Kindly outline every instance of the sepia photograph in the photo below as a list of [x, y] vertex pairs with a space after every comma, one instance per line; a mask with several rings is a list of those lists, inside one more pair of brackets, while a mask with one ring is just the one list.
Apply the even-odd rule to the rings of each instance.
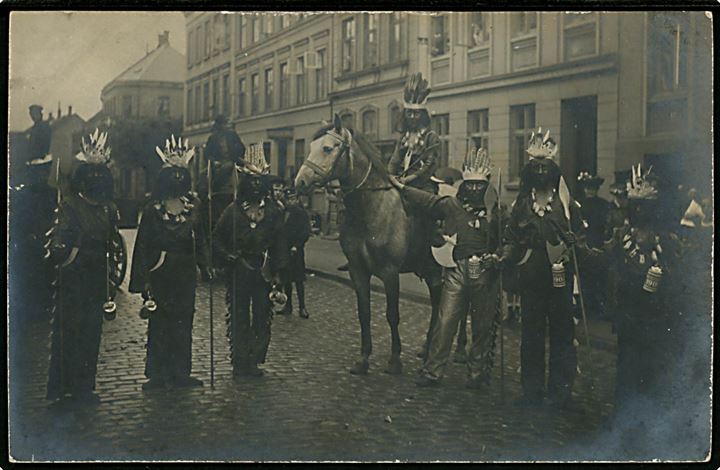
[[8, 42], [7, 271], [8, 456], [14, 462], [707, 462], [712, 457], [714, 189], [713, 170], [713, 13], [708, 11], [479, 11], [11, 11]]

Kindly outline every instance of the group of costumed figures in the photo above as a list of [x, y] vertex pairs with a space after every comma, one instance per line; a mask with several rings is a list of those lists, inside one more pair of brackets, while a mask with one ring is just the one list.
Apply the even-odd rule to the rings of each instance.
[[[388, 180], [401, 194], [409, 211], [419, 217], [418, 232], [445, 262], [428, 261], [422, 274], [441, 290], [439, 307], [427, 334], [417, 386], [434, 386], [440, 382], [459, 329], [464, 334], [466, 316], [471, 318], [472, 343], [467, 354], [468, 388], [485, 388], [489, 385], [498, 336], [502, 346], [502, 300], [503, 278], [519, 295], [522, 309], [520, 363], [523, 405], [537, 406], [546, 399], [558, 407], [568, 406], [577, 372], [576, 305], [602, 306], [613, 322], [618, 338], [617, 409], [645, 401], [652, 407], [670, 406], [677, 368], [690, 369], [700, 358], [684, 353], [694, 331], [707, 320], [706, 296], [685, 272], [691, 253], [704, 253], [702, 242], [693, 243], [682, 228], [711, 224], [694, 201], [676, 217], [676, 193], [651, 168], [633, 167], [627, 179], [612, 185], [612, 205], [596, 198], [601, 179], [582, 173], [577, 180], [587, 189], [581, 203], [572, 198], [556, 160], [558, 147], [548, 131], [534, 131], [526, 148], [529, 160], [521, 170], [518, 193], [510, 208], [500, 204], [501, 174], [493, 181], [493, 165], [486, 149], [471, 149], [465, 159], [461, 179], [437, 179], [441, 140], [431, 128], [426, 102], [430, 90], [420, 74], [412, 75], [405, 87], [402, 135], [387, 165]], [[291, 297], [291, 281], [296, 284], [301, 317], [309, 317], [304, 302], [304, 246], [310, 231], [308, 218], [292, 189], [283, 192], [280, 180], [271, 177], [260, 145], [246, 151], [239, 138], [219, 118], [205, 150], [209, 161], [205, 204], [201, 204], [191, 187], [188, 165], [194, 151], [182, 138], [157, 151], [163, 163], [150, 201], [143, 211], [133, 257], [130, 291], [143, 295], [145, 314], [149, 319], [145, 389], [203, 384], [191, 375], [191, 332], [195, 309], [196, 267], [210, 280], [213, 276], [212, 266], [224, 268], [227, 308], [227, 328], [234, 376], [261, 376], [269, 345], [273, 305]], [[70, 396], [95, 400], [94, 380], [102, 323], [101, 306], [112, 316], [114, 289], [107, 277], [107, 244], [117, 226], [105, 134], [94, 134], [83, 146], [80, 164], [73, 174], [71, 194], [63, 194], [50, 248], [57, 263], [57, 288], [48, 399]]]

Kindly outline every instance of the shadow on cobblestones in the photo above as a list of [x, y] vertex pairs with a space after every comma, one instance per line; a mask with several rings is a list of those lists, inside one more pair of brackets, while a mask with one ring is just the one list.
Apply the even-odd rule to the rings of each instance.
[[[310, 277], [306, 288], [311, 318], [276, 316], [265, 377], [233, 382], [224, 332], [223, 310], [215, 312], [216, 362], [216, 384], [210, 388], [208, 290], [205, 284], [198, 289], [193, 348], [193, 373], [206, 382], [203, 388], [143, 393], [146, 323], [138, 317], [141, 299], [123, 292], [118, 297], [119, 312], [116, 321], [105, 323], [97, 382], [101, 403], [93, 408], [57, 412], [48, 410], [44, 399], [48, 352], [48, 324], [36, 324], [18, 336], [11, 389], [11, 455], [18, 460], [397, 460], [489, 460], [614, 458], [593, 452], [593, 442], [603, 430], [602, 424], [612, 409], [614, 358], [610, 352], [593, 351], [591, 366], [580, 353], [581, 366], [593, 376], [592, 385], [581, 376], [576, 387], [573, 408], [560, 414], [544, 407], [536, 410], [522, 410], [511, 405], [519, 393], [519, 354], [518, 331], [506, 328], [506, 400], [501, 404], [498, 366], [490, 390], [478, 391], [464, 389], [465, 371], [462, 365], [450, 364], [441, 388], [417, 389], [413, 381], [421, 360], [415, 358], [427, 328], [430, 306], [401, 301], [401, 331], [406, 369], [400, 378], [380, 372], [389, 356], [389, 330], [383, 314], [384, 298], [374, 293], [372, 298], [374, 350], [368, 377], [349, 375], [349, 367], [359, 352], [359, 333], [353, 290], [331, 281]], [[215, 306], [224, 306], [222, 287], [214, 288]], [[572, 443], [573, 454], [566, 453]]]

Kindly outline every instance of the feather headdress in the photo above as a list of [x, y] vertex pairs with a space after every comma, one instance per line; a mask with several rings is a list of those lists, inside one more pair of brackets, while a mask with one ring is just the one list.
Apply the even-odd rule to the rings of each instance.
[[88, 141], [84, 136], [82, 139], [82, 151], [76, 155], [77, 159], [85, 163], [94, 164], [100, 164], [107, 165], [110, 160], [111, 148], [106, 146], [107, 140], [107, 132], [100, 133], [97, 127], [94, 132], [88, 136]]
[[477, 180], [488, 181], [490, 178], [492, 170], [492, 164], [490, 158], [486, 149], [482, 148], [477, 149], [473, 146], [468, 152], [463, 165], [463, 180]]
[[423, 75], [419, 72], [410, 76], [406, 82], [404, 89], [403, 100], [403, 106], [407, 109], [426, 109], [426, 100], [431, 90], [428, 85], [428, 81], [421, 76]]
[[260, 143], [252, 145], [248, 148], [244, 158], [244, 164], [238, 167], [239, 170], [250, 175], [260, 176], [269, 174], [270, 166], [266, 160], [263, 142], [261, 141]]
[[647, 178], [651, 174], [652, 166], [643, 174], [640, 163], [637, 167], [633, 166], [631, 168], [631, 178], [627, 183], [628, 198], [635, 199], [657, 199], [658, 192], [653, 181]]
[[547, 158], [553, 159], [557, 154], [558, 148], [554, 140], [550, 136], [549, 128], [544, 135], [542, 129], [540, 126], [536, 132], [533, 132], [529, 141], [529, 145], [526, 151], [531, 157], [540, 159]]
[[190, 147], [187, 139], [183, 140], [181, 136], [176, 140], [173, 134], [170, 140], [166, 139], [165, 148], [161, 149], [156, 146], [156, 152], [163, 162], [163, 166], [173, 166], [187, 168], [195, 152], [194, 147]]

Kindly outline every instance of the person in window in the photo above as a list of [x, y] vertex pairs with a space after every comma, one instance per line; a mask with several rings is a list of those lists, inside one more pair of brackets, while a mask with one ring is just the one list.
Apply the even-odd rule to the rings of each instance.
[[282, 313], [290, 315], [293, 309], [292, 302], [293, 282], [296, 288], [300, 318], [308, 319], [309, 315], [305, 302], [305, 256], [304, 247], [310, 236], [310, 220], [308, 214], [299, 200], [296, 192], [293, 188], [285, 189], [284, 196], [285, 209], [284, 222], [288, 246], [290, 251], [288, 268], [286, 274], [286, 280], [284, 289], [288, 300]]
[[176, 142], [174, 136], [164, 149], [155, 148], [163, 163], [154, 186], [151, 200], [144, 209], [135, 242], [129, 291], [135, 293], [141, 293], [146, 303], [154, 302], [157, 309], [149, 313], [146, 368], [145, 375], [149, 380], [141, 386], [144, 390], [172, 387], [202, 386], [202, 381], [191, 376], [192, 340], [192, 329], [195, 310], [196, 270], [207, 271], [209, 256], [204, 231], [206, 224], [200, 218], [198, 198], [191, 191], [191, 176], [187, 166], [194, 155], [194, 150], [181, 138]]
[[[519, 194], [514, 203], [506, 229], [502, 260], [505, 265], [517, 265], [522, 310], [521, 347], [521, 381], [523, 393], [519, 405], [538, 406], [543, 402], [545, 387], [545, 353], [546, 331], [549, 335], [549, 373], [547, 392], [552, 404], [562, 408], [569, 404], [576, 370], [576, 357], [572, 298], [573, 290], [572, 253], [570, 249], [575, 243], [580, 248], [586, 248], [582, 236], [583, 226], [578, 204], [570, 197], [557, 164], [553, 161], [558, 149], [548, 132], [543, 135], [542, 128], [532, 134], [527, 152], [531, 158], [521, 171]], [[570, 225], [566, 213], [570, 215]]]
[[[288, 249], [283, 220], [283, 214], [271, 197], [268, 176], [269, 165], [265, 161], [261, 146], [254, 146], [240, 169], [237, 199], [224, 210], [213, 233], [214, 246], [225, 265], [228, 338], [231, 346], [231, 359], [234, 377], [261, 376], [265, 373], [257, 366], [265, 362], [270, 340], [272, 315], [270, 295], [280, 291], [284, 281], [283, 277], [288, 264]], [[249, 313], [252, 304], [252, 319]]]
[[472, 321], [472, 344], [468, 358], [468, 388], [483, 388], [488, 386], [492, 365], [497, 323], [497, 307], [500, 258], [496, 252], [500, 246], [497, 204], [497, 194], [489, 184], [491, 170], [489, 157], [484, 149], [473, 150], [466, 159], [462, 181], [456, 197], [435, 195], [404, 184], [395, 179], [390, 180], [402, 191], [403, 196], [435, 218], [445, 220], [445, 237], [456, 236], [452, 257], [456, 266], [446, 268], [444, 272], [442, 294], [438, 317], [431, 334], [427, 356], [421, 374], [416, 383], [420, 387], [434, 386], [439, 383], [450, 355], [454, 338], [461, 321], [469, 311]]
[[105, 146], [107, 135], [96, 130], [88, 140], [83, 139], [82, 152], [75, 156], [80, 161], [71, 178], [71, 192], [63, 195], [54, 225], [50, 232], [49, 251], [46, 255], [52, 258], [56, 267], [55, 302], [52, 314], [51, 353], [46, 397], [58, 404], [72, 402], [95, 404], [100, 401], [94, 390], [104, 311], [109, 320], [114, 317], [114, 298], [116, 287], [112, 282], [106, 264], [106, 256], [114, 238], [118, 236], [118, 211], [113, 201], [113, 178], [109, 168], [110, 149]]

